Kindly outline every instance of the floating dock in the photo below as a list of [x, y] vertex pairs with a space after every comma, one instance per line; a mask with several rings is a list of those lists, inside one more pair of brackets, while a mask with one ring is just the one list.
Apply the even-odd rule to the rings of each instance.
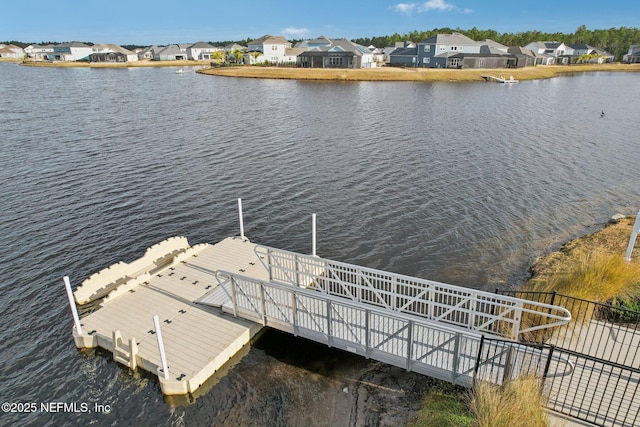
[[481, 77], [486, 81], [500, 83], [517, 83], [520, 81], [515, 79], [511, 75], [508, 79], [503, 76], [498, 76], [500, 77], [488, 75], [485, 75]]
[[[216, 271], [220, 269], [232, 271], [267, 280], [269, 275], [255, 251], [256, 245], [240, 237], [228, 238], [215, 245], [203, 244], [191, 247], [184, 237], [174, 237], [148, 249], [144, 257], [130, 264], [118, 263], [90, 277], [74, 293], [77, 303], [86, 303], [102, 297], [101, 308], [80, 320], [80, 333], [77, 324], [74, 330], [74, 342], [79, 349], [101, 347], [112, 352], [114, 360], [132, 369], [139, 367], [158, 375], [163, 393], [169, 395], [191, 394], [219, 369], [257, 333], [263, 325], [224, 314], [219, 310], [194, 302], [217, 287]], [[168, 376], [163, 372], [161, 356], [152, 316], [158, 316], [163, 337]]]
[[[73, 337], [78, 348], [100, 347], [112, 352], [115, 361], [132, 369], [141, 368], [158, 375], [162, 392], [167, 395], [192, 394], [255, 336], [263, 327], [268, 326], [370, 358], [462, 385], [470, 385], [476, 375], [498, 384], [524, 368], [530, 351], [515, 342], [524, 333], [567, 324], [572, 316], [564, 308], [386, 272], [254, 244], [242, 236], [228, 238], [214, 245], [206, 244], [190, 246], [185, 237], [173, 237], [149, 248], [141, 258], [131, 263], [120, 262], [89, 277], [73, 293], [67, 277], [65, 282], [75, 323]], [[480, 367], [488, 362], [479, 362], [485, 334], [508, 340], [508, 359], [485, 375]], [[100, 308], [80, 319], [75, 305], [100, 300]], [[563, 361], [551, 361], [552, 355], [537, 351], [552, 363], [570, 366], [563, 376], [573, 368]], [[537, 318], [534, 326], [522, 324], [522, 318]]]

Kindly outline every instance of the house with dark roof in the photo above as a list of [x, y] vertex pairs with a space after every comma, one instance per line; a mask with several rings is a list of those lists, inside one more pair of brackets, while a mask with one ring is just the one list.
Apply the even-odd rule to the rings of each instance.
[[371, 68], [376, 66], [373, 53], [366, 47], [343, 38], [335, 39], [330, 39], [324, 36], [318, 38], [300, 43], [295, 46], [306, 50], [298, 55], [297, 63], [299, 67], [308, 68]]
[[566, 59], [568, 64], [584, 63], [604, 63], [613, 62], [615, 56], [604, 50], [582, 43], [578, 44], [567, 45], [568, 49], [566, 54], [564, 56]]

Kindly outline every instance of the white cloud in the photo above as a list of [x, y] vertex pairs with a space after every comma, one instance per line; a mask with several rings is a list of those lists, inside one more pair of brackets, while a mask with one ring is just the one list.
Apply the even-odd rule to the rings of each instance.
[[468, 8], [464, 8], [466, 9], [463, 9], [462, 13], [466, 14], [470, 14], [473, 13], [473, 10]]
[[444, 11], [453, 9], [455, 6], [446, 2], [445, 0], [429, 0], [419, 5], [418, 9], [420, 12], [433, 10]]
[[296, 38], [302, 38], [306, 36], [309, 32], [310, 31], [306, 28], [299, 28], [289, 27], [282, 30], [283, 35], [290, 36]]
[[411, 14], [417, 5], [414, 3], [410, 4], [404, 3], [399, 3], [392, 8], [396, 10], [396, 11], [407, 14]]

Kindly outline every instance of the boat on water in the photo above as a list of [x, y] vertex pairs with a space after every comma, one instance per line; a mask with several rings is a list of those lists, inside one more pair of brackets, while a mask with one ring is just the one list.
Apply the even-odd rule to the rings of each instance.
[[184, 69], [180, 68], [182, 69], [179, 69], [174, 73], [179, 74], [183, 74], [185, 73]]

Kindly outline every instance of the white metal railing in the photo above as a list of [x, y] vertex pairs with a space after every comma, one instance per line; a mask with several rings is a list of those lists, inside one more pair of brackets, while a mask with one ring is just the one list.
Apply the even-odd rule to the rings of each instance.
[[571, 318], [570, 312], [562, 307], [422, 279], [387, 272], [264, 246], [256, 246], [256, 253], [268, 271], [270, 281], [312, 289], [323, 293], [373, 305], [387, 309], [490, 334], [516, 340], [524, 334], [539, 330], [567, 324]]
[[[506, 375], [516, 376], [520, 374], [535, 373], [536, 365], [516, 362], [530, 357], [534, 353], [542, 360], [551, 355], [542, 350], [535, 350], [517, 343], [506, 343], [513, 354], [509, 363], [496, 363], [492, 360], [480, 360], [482, 336], [479, 332], [466, 330], [379, 307], [284, 284], [263, 281], [229, 272], [218, 271], [215, 276], [229, 297], [222, 308], [240, 317], [360, 355], [454, 383], [469, 386], [476, 374], [478, 379], [494, 382], [502, 382]], [[477, 365], [491, 363], [492, 369], [476, 369]], [[565, 362], [553, 358], [548, 363], [560, 364]], [[565, 369], [555, 369], [565, 375], [572, 371]]]

